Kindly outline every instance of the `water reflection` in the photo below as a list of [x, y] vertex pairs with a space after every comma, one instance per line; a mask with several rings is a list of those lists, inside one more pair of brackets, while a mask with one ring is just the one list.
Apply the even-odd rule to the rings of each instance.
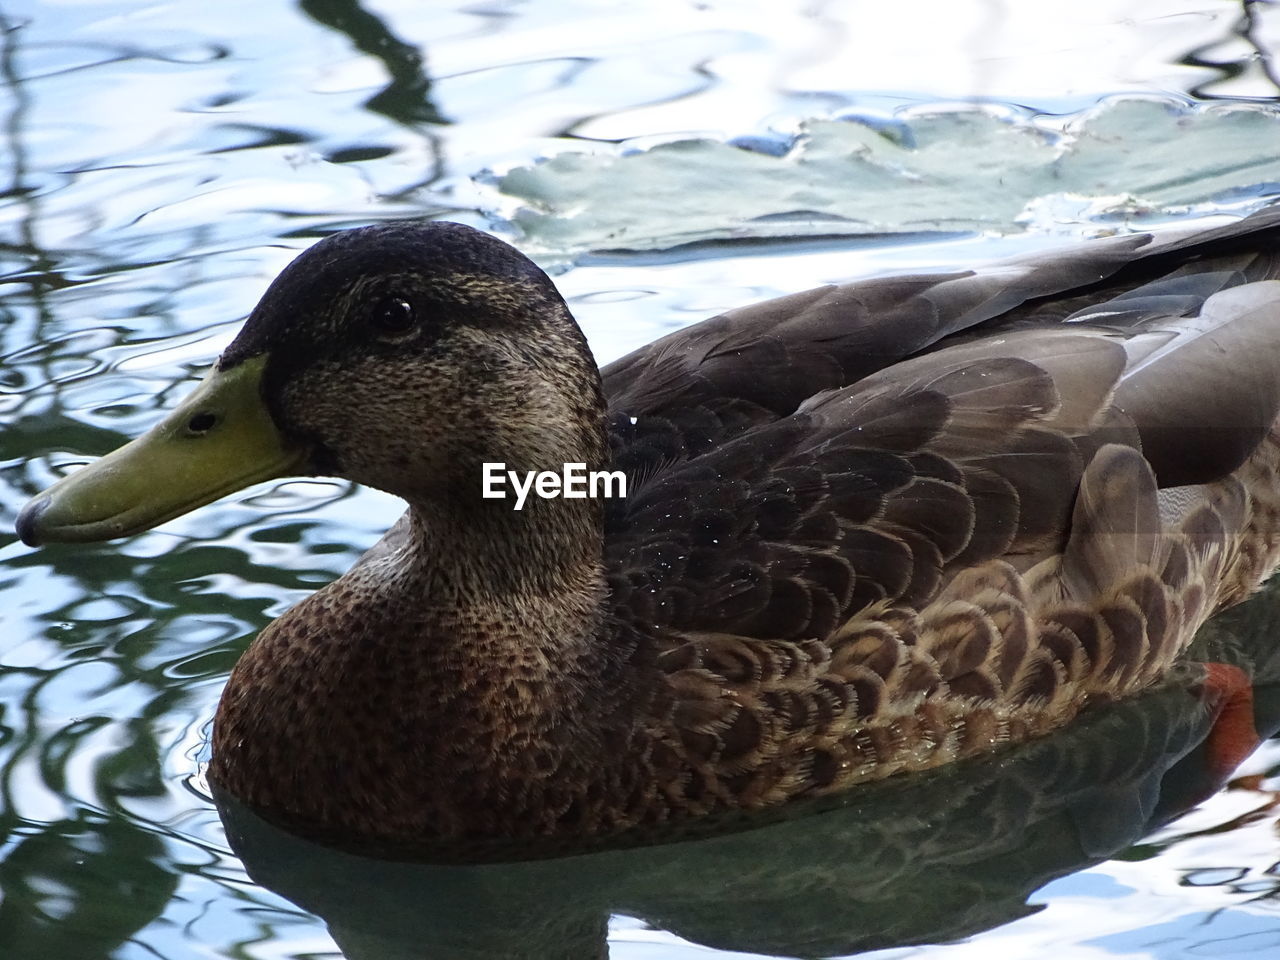
[[[382, 19], [366, 10], [354, 0], [300, 0], [299, 8], [314, 20], [349, 36], [357, 49], [378, 59], [387, 69], [392, 81], [382, 90], [364, 102], [366, 108], [408, 125], [447, 122], [430, 98], [432, 82], [426, 71], [424, 55], [416, 45], [406, 42], [394, 35]], [[342, 159], [350, 160], [371, 158], [351, 155]]]
[[1164, 688], [1136, 700], [1096, 710], [1068, 731], [993, 758], [859, 789], [837, 804], [801, 811], [768, 826], [673, 844], [596, 852], [555, 860], [473, 865], [417, 865], [380, 862], [317, 846], [270, 827], [228, 797], [217, 797], [228, 837], [254, 879], [324, 918], [350, 960], [409, 957], [564, 958], [603, 957], [609, 916], [629, 915], [701, 945], [767, 955], [834, 957], [885, 947], [955, 939], [1026, 916], [1030, 894], [1052, 879], [1111, 857], [1215, 792], [1259, 739], [1280, 730], [1280, 656], [1274, 643], [1280, 621], [1280, 584], [1204, 628], [1195, 652], [1231, 667], [1187, 666]]
[[[1262, 15], [1263, 7], [1275, 0], [1241, 0], [1241, 16], [1229, 25], [1226, 36], [1210, 41], [1187, 52], [1179, 62], [1188, 66], [1208, 68], [1220, 74], [1219, 78], [1204, 81], [1192, 87], [1189, 92], [1196, 98], [1212, 99], [1217, 97], [1236, 98], [1236, 96], [1215, 92], [1217, 88], [1255, 73], [1270, 90], [1251, 92], [1251, 100], [1261, 97], [1280, 98], [1280, 74], [1275, 61], [1275, 52], [1269, 39], [1264, 34]], [[1243, 56], [1240, 51], [1241, 46], [1245, 47]]]
[[22, 957], [74, 960], [106, 957], [161, 914], [178, 886], [163, 844], [154, 832], [127, 819], [86, 813], [76, 819], [37, 824], [12, 823], [10, 816], [0, 816], [0, 831], [11, 839], [0, 867], [0, 888], [5, 892], [0, 907], [0, 944], [20, 945]]

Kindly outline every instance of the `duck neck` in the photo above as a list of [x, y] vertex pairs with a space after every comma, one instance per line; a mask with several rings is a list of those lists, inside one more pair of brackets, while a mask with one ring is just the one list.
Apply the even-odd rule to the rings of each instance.
[[602, 589], [602, 509], [599, 499], [543, 499], [530, 494], [517, 510], [515, 497], [486, 499], [476, 488], [451, 498], [411, 501], [409, 515], [411, 557], [406, 557], [406, 568], [414, 570], [419, 581], [414, 586], [428, 602], [444, 610], [488, 610], [497, 616], [500, 610], [535, 609], [555, 623], [567, 617], [584, 620], [582, 626], [590, 630], [596, 624], [584, 622], [597, 611]]

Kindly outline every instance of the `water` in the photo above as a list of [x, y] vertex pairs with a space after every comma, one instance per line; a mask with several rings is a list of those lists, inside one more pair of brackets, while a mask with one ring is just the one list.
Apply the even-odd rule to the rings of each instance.
[[[957, 265], [1098, 233], [1240, 213], [1280, 192], [1276, 158], [1280, 11], [1273, 4], [1175, 0], [1085, 0], [1059, 5], [929, 0], [914, 7], [863, 3], [657, 2], [628, 6], [569, 0], [465, 4], [312, 0], [302, 3], [4, 2], [0, 145], [0, 530], [10, 530], [19, 505], [67, 468], [145, 429], [217, 354], [270, 278], [298, 251], [332, 228], [405, 215], [448, 215], [509, 236], [555, 272], [602, 361], [719, 309], [807, 286], [897, 269]], [[1054, 850], [1001, 888], [983, 888], [958, 920], [929, 891], [965, 885], [980, 850], [1001, 878], [1013, 869], [975, 838], [931, 861], [905, 823], [892, 845], [825, 814], [796, 835], [826, 849], [862, 849], [866, 864], [888, 850], [913, 851], [900, 869], [860, 874], [853, 894], [836, 895], [840, 865], [805, 860], [785, 831], [702, 852], [644, 852], [510, 873], [375, 875], [374, 918], [320, 920], [246, 876], [199, 777], [210, 717], [231, 663], [264, 623], [349, 566], [400, 512], [393, 499], [331, 481], [292, 481], [250, 491], [118, 545], [30, 550], [0, 532], [0, 951], [14, 958], [282, 958], [348, 956], [494, 956], [522, 941], [534, 956], [590, 956], [607, 933], [611, 956], [625, 960], [816, 954], [879, 947], [885, 957], [1196, 957], [1280, 951], [1274, 770], [1280, 751], [1265, 746], [1226, 788], [1146, 839], [1151, 784], [1138, 778], [1132, 803], [1041, 799], [1043, 815], [1099, 825], [1074, 859]], [[253, 869], [319, 911], [327, 894], [293, 889], [299, 876], [347, 876], [343, 861], [282, 870], [271, 856]], [[1172, 764], [1195, 712], [1160, 726], [1158, 710], [1144, 719], [1172, 745], [1148, 757], [1150, 779]], [[798, 884], [810, 920], [773, 926], [779, 882]], [[873, 911], [837, 937], [819, 921], [854, 910], [853, 901], [911, 908]], [[432, 921], [397, 946], [392, 919], [407, 912]], [[533, 885], [561, 895], [537, 902], [512, 895]], [[696, 892], [675, 885], [673, 873], [698, 878]], [[985, 821], [945, 820], [955, 833]], [[1253, 632], [1269, 637], [1265, 606]]]

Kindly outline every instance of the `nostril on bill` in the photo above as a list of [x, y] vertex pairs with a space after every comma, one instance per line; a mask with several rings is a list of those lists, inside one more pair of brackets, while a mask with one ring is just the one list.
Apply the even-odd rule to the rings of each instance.
[[209, 412], [201, 412], [192, 416], [187, 423], [187, 429], [190, 434], [202, 434], [207, 432], [217, 424], [218, 418], [216, 414]]

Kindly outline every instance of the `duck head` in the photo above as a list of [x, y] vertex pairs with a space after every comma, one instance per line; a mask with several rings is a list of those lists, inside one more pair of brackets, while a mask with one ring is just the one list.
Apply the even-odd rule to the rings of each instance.
[[387, 491], [418, 504], [468, 505], [480, 497], [483, 462], [501, 461], [516, 470], [558, 469], [565, 461], [602, 465], [607, 450], [599, 375], [585, 340], [552, 282], [533, 262], [503, 242], [461, 224], [435, 221], [389, 223], [336, 233], [313, 246], [281, 272], [200, 387], [146, 435], [56, 483], [24, 508], [16, 526], [26, 544], [104, 540], [139, 533], [257, 481], [289, 475], [335, 475]]

